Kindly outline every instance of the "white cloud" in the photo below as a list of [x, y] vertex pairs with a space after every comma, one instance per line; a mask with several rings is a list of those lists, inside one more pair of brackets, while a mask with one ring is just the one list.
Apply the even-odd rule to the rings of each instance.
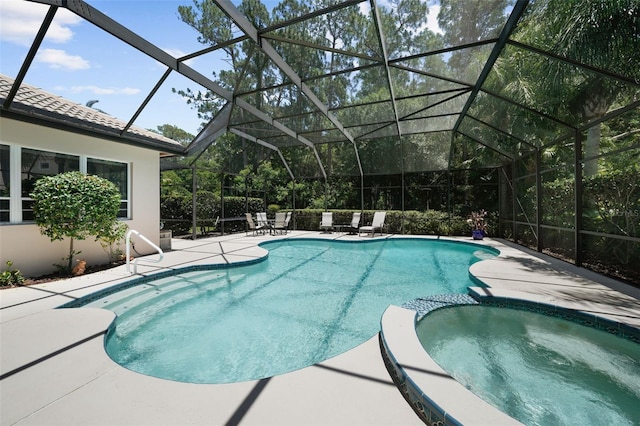
[[68, 27], [78, 24], [83, 21], [81, 18], [65, 9], [58, 9], [58, 11], [46, 34], [45, 40], [57, 43], [64, 43], [72, 39], [74, 32]]
[[[43, 5], [22, 0], [2, 0], [0, 3], [0, 40], [27, 46], [31, 44], [37, 33], [48, 10], [48, 6]], [[59, 8], [52, 23], [47, 32], [46, 39], [51, 42], [62, 43], [69, 41], [73, 36], [73, 32], [69, 26], [79, 24], [83, 19], [65, 9]]]
[[97, 95], [135, 95], [140, 93], [140, 89], [133, 88], [127, 87], [121, 88], [105, 87], [101, 87], [93, 85], [86, 85], [82, 86], [72, 86], [69, 90], [73, 93], [79, 93], [88, 92]]
[[36, 56], [35, 61], [47, 64], [50, 68], [59, 69], [76, 70], [89, 69], [90, 65], [88, 61], [77, 55], [70, 55], [63, 50], [55, 49], [41, 49]]

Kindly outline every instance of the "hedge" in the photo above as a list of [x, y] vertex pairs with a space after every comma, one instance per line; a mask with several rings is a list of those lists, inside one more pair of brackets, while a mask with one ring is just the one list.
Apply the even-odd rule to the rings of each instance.
[[[174, 196], [164, 197], [161, 201], [160, 209], [161, 219], [165, 229], [172, 230], [175, 235], [185, 235], [191, 233], [192, 223], [192, 198], [189, 194], [185, 196]], [[205, 233], [207, 227], [213, 226], [217, 217], [221, 216], [221, 208], [220, 197], [212, 192], [203, 190], [196, 193], [196, 201], [197, 221], [200, 233]], [[253, 214], [259, 211], [264, 211], [264, 201], [260, 198], [247, 198], [248, 209], [245, 209], [245, 197], [228, 196], [224, 198], [225, 217], [243, 217], [247, 211]], [[230, 222], [225, 225], [225, 232], [244, 230], [244, 225], [240, 222]]]
[[[413, 211], [401, 211], [389, 210], [385, 218], [385, 232], [393, 234], [430, 235], [442, 235], [451, 236], [455, 235], [464, 236], [470, 235], [470, 227], [465, 218], [456, 215], [450, 219], [446, 212], [431, 210], [425, 212]], [[305, 209], [295, 211], [294, 221], [296, 229], [314, 231], [319, 230], [323, 209]], [[350, 224], [354, 210], [330, 210], [333, 214], [333, 224]], [[361, 226], [371, 224], [375, 210], [365, 210], [360, 221]]]

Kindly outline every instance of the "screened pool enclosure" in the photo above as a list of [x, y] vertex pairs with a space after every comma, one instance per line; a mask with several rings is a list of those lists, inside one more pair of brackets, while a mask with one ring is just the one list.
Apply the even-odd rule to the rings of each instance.
[[[637, 0], [544, 0], [540, 1], [468, 0], [267, 1], [189, 0], [173, 2], [173, 14], [158, 22], [166, 34], [186, 34], [179, 55], [163, 49], [166, 41], [148, 32], [144, 21], [156, 19], [154, 13], [133, 15], [131, 3], [154, 9], [154, 2], [127, 2], [36, 0], [42, 27], [13, 70], [16, 92], [23, 81], [51, 89], [72, 81], [29, 82], [29, 71], [62, 12], [72, 12], [90, 27], [99, 43], [127, 50], [127, 56], [108, 64], [116, 75], [121, 65], [158, 68], [157, 75], [134, 100], [109, 111], [128, 124], [120, 129], [92, 129], [128, 141], [128, 126], [148, 127], [150, 111], [159, 111], [153, 130], [184, 143], [184, 151], [162, 161], [164, 194], [175, 192], [172, 184], [195, 199], [197, 191], [207, 191], [219, 197], [242, 196], [262, 199], [265, 208], [272, 203], [283, 209], [393, 210], [400, 212], [437, 210], [461, 217], [485, 208], [494, 222], [492, 236], [503, 237], [566, 260], [637, 282], [640, 271], [640, 6]], [[3, 102], [2, 114], [29, 120], [28, 115], [13, 109], [10, 92]], [[187, 110], [200, 125], [193, 128], [179, 122], [176, 108]], [[180, 95], [182, 105], [162, 103], [166, 94]], [[206, 214], [225, 217], [223, 206]]]

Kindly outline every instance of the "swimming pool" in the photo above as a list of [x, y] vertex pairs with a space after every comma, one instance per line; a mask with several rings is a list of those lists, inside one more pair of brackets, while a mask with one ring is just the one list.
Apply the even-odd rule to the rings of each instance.
[[127, 368], [147, 375], [191, 383], [226, 383], [258, 379], [284, 373], [315, 364], [344, 352], [366, 341], [379, 331], [380, 318], [386, 306], [424, 295], [448, 293], [465, 293], [468, 286], [478, 284], [471, 281], [467, 270], [474, 262], [496, 256], [496, 250], [476, 245], [440, 240], [400, 238], [361, 242], [344, 242], [302, 239], [284, 240], [262, 244], [270, 252], [266, 260], [254, 264], [207, 270], [193, 270], [147, 282], [106, 296], [85, 305], [113, 310], [118, 316], [106, 339], [106, 349], [112, 359]]
[[[467, 305], [434, 310], [416, 323], [416, 332], [427, 353], [447, 372], [468, 389], [510, 416], [528, 425], [571, 424], [598, 424], [633, 425], [640, 424], [640, 412], [637, 405], [640, 400], [640, 344], [605, 331], [583, 325], [577, 322], [536, 312], [497, 306]], [[558, 314], [561, 310], [551, 310], [547, 313]]]

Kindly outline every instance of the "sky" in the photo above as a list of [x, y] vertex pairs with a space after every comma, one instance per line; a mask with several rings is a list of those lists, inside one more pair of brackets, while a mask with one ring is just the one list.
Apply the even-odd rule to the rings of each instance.
[[[129, 120], [164, 73], [166, 67], [68, 11], [60, 8], [23, 82], [84, 105], [91, 100], [98, 100], [94, 107], [124, 121]], [[177, 6], [193, 4], [190, 0], [88, 0], [87, 3], [175, 57], [179, 57], [205, 47], [197, 41], [198, 32], [179, 20]], [[0, 73], [13, 77], [17, 75], [46, 13], [48, 6], [24, 0], [1, 0], [0, 5]], [[163, 124], [173, 124], [195, 135], [199, 132], [201, 121], [181, 96], [172, 92], [172, 88], [179, 89], [205, 90], [197, 84], [173, 72], [135, 122], [135, 126], [147, 129], [154, 129]], [[227, 66], [220, 54], [215, 53], [201, 56], [186, 63], [204, 75], [211, 78], [212, 70], [219, 70]], [[436, 18], [438, 9], [436, 5], [430, 8], [429, 27], [437, 29]], [[277, 0], [262, 1], [270, 9], [277, 4]]]

